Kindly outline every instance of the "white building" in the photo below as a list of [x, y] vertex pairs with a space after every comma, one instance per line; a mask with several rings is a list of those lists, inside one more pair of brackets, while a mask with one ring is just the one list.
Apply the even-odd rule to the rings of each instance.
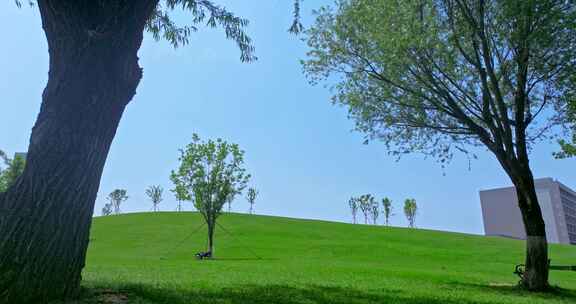
[[[537, 195], [546, 226], [546, 233], [548, 242], [553, 243], [576, 244], [576, 192], [561, 183], [550, 178], [535, 179], [535, 183]], [[485, 234], [493, 236], [501, 236], [521, 239], [525, 239], [526, 237], [521, 214], [517, 202], [516, 192], [514, 186], [480, 191], [480, 195]]]

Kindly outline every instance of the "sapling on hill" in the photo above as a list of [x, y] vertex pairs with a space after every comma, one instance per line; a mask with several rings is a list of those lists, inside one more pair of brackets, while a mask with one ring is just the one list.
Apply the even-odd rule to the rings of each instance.
[[388, 226], [389, 226], [389, 220], [392, 215], [393, 215], [392, 212], [393, 207], [392, 206], [392, 201], [388, 198], [386, 197], [382, 199], [382, 203], [383, 211], [385, 218], [385, 225]]
[[182, 189], [183, 185], [175, 185], [174, 189], [169, 190], [173, 193], [174, 193], [177, 203], [176, 211], [179, 212], [183, 211], [182, 210], [182, 201], [185, 201], [186, 199], [184, 195], [184, 190]]
[[151, 186], [146, 190], [146, 194], [152, 202], [153, 204], [153, 211], [156, 212], [159, 210], [158, 207], [159, 203], [163, 200], [162, 194], [163, 196], [163, 189], [162, 187], [158, 185], [153, 185], [155, 186]]
[[365, 224], [369, 224], [369, 218], [371, 214], [373, 205], [375, 204], [375, 200], [373, 196], [370, 194], [364, 194], [366, 195], [362, 195], [358, 198], [359, 202], [359, 207], [362, 212], [364, 216]]
[[241, 193], [248, 183], [250, 176], [243, 167], [244, 153], [237, 144], [232, 144], [220, 139], [202, 141], [198, 135], [194, 134], [191, 142], [185, 149], [181, 150], [180, 167], [172, 172], [171, 179], [175, 186], [174, 190], [179, 198], [186, 201], [191, 201], [202, 216], [208, 227], [208, 252], [213, 255], [214, 249], [214, 235], [218, 218], [221, 214], [224, 205], [237, 194]]
[[103, 207], [101, 213], [102, 211], [102, 216], [108, 216], [112, 214], [113, 212], [113, 207], [111, 203], [106, 203]]
[[416, 200], [414, 199], [406, 199], [404, 205], [404, 212], [409, 224], [409, 227], [414, 228], [415, 226], [416, 217], [417, 213], [417, 208]]
[[377, 224], [377, 220], [380, 214], [378, 201], [374, 200], [372, 202], [371, 211], [371, 215], [373, 224], [375, 225]]
[[357, 222], [357, 214], [359, 207], [359, 199], [356, 197], [351, 197], [348, 202], [350, 210], [352, 215], [353, 223], [356, 224]]
[[121, 210], [120, 209], [121, 204], [129, 198], [127, 195], [127, 190], [121, 189], [116, 189], [110, 193], [109, 194], [107, 198], [107, 199], [112, 206], [115, 214], [120, 214]]
[[259, 191], [252, 187], [248, 189], [246, 198], [250, 205], [249, 213], [252, 214], [253, 214], [254, 210], [254, 205], [257, 197], [259, 193]]

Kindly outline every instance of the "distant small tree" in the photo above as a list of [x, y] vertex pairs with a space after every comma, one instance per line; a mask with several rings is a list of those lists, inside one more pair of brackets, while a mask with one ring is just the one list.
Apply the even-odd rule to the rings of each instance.
[[127, 195], [127, 190], [121, 189], [116, 189], [110, 193], [107, 198], [111, 205], [114, 209], [114, 213], [116, 214], [120, 214], [120, 208], [121, 204], [129, 198]]
[[233, 202], [236, 196], [241, 194], [241, 191], [238, 191], [231, 193], [228, 197], [226, 201], [227, 205], [228, 205], [227, 212], [230, 213], [231, 211], [231, 205]]
[[375, 201], [374, 197], [370, 194], [366, 194], [359, 197], [359, 207], [362, 212], [364, 216], [365, 221], [365, 225], [369, 223], [369, 218], [372, 211], [372, 208], [375, 202]]
[[380, 213], [379, 206], [378, 202], [375, 200], [372, 201], [371, 212], [372, 220], [374, 225], [377, 225], [377, 220], [379, 216]]
[[4, 172], [9, 165], [10, 161], [5, 153], [1, 150], [0, 151], [0, 192], [5, 192], [5, 191], [8, 187], [5, 180], [4, 176]]
[[6, 163], [8, 162], [8, 158], [5, 152], [1, 150], [0, 151], [0, 160], [1, 160]]
[[392, 212], [393, 207], [392, 206], [392, 201], [388, 198], [386, 197], [382, 199], [383, 213], [385, 217], [385, 222], [386, 226], [388, 226], [390, 217], [393, 215]]
[[111, 203], [106, 203], [102, 209], [102, 216], [107, 216], [111, 215], [113, 211], [113, 207]]
[[235, 144], [231, 144], [221, 139], [203, 141], [194, 133], [191, 143], [181, 152], [179, 168], [170, 175], [174, 184], [177, 197], [187, 201], [191, 201], [203, 217], [208, 227], [208, 251], [213, 253], [214, 245], [214, 235], [217, 219], [221, 214], [223, 206], [236, 194], [241, 193], [246, 186], [250, 176], [243, 167], [243, 160], [244, 152]]
[[[7, 157], [6, 153], [1, 150], [0, 151], [0, 174], [1, 174], [5, 168], [9, 166], [10, 162], [9, 158]], [[4, 169], [3, 168], [4, 166]]]
[[159, 203], [164, 199], [162, 198], [163, 192], [163, 188], [158, 185], [154, 185], [156, 186], [151, 186], [146, 190], [146, 194], [152, 202], [153, 204], [153, 211], [156, 212], [159, 210], [158, 207]]
[[254, 205], [257, 197], [259, 193], [255, 188], [249, 188], [247, 194], [246, 198], [250, 205], [250, 214], [253, 214], [254, 209]]
[[414, 199], [406, 199], [405, 201], [404, 208], [404, 212], [407, 219], [411, 228], [415, 228], [415, 223], [417, 212], [417, 207], [416, 200]]
[[13, 159], [9, 159], [4, 152], [0, 151], [0, 158], [7, 168], [3, 170], [0, 166], [0, 192], [6, 192], [10, 186], [14, 184], [18, 177], [23, 173], [25, 165], [25, 160], [23, 156], [18, 154]]
[[230, 197], [226, 200], [227, 206], [228, 204], [227, 211], [229, 214], [231, 211], [231, 205], [234, 199], [234, 196], [228, 196]]
[[348, 203], [352, 214], [353, 222], [355, 225], [357, 222], [357, 214], [359, 207], [359, 200], [357, 197], [353, 197], [349, 199]]
[[182, 194], [186, 192], [182, 189], [183, 190], [179, 190], [179, 187], [182, 187], [182, 185], [175, 185], [175, 188], [170, 190], [174, 194], [177, 201], [177, 212], [181, 212], [182, 210], [182, 201], [186, 201], [186, 197]]

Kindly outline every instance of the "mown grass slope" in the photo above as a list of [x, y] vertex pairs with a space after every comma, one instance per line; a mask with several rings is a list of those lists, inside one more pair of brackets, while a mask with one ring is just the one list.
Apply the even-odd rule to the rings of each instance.
[[[559, 288], [554, 294], [529, 294], [513, 288], [518, 279], [512, 274], [513, 266], [523, 260], [524, 242], [505, 239], [435, 231], [346, 224], [339, 223], [237, 214], [223, 215], [220, 222], [223, 228], [216, 231], [216, 260], [198, 262], [193, 255], [205, 247], [205, 227], [191, 235], [194, 229], [202, 224], [200, 216], [194, 213], [147, 213], [95, 218], [84, 278], [84, 285], [88, 291], [82, 303], [283, 303], [485, 303], [576, 303], [576, 272], [552, 272], [550, 282]], [[576, 246], [551, 245], [551, 255], [554, 264], [576, 264]]]

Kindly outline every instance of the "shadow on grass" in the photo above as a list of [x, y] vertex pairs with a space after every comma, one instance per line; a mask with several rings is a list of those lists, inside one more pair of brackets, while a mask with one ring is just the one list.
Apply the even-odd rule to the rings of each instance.
[[[236, 262], [237, 261], [276, 261], [280, 259], [276, 258], [211, 258], [209, 259], [202, 259], [204, 260], [196, 259], [192, 260], [192, 262], [197, 263], [203, 263], [216, 262], [220, 261], [221, 262], [232, 261]], [[159, 259], [162, 260], [170, 260], [170, 258], [165, 258], [163, 257]]]
[[[205, 289], [195, 288], [186, 290], [182, 289], [161, 288], [147, 285], [127, 285], [113, 290], [88, 290], [84, 298], [78, 301], [65, 303], [90, 304], [94, 303], [103, 304], [190, 304], [226, 303], [233, 304], [267, 304], [271, 303], [282, 304], [365, 304], [372, 303], [433, 304], [477, 304], [500, 303], [497, 295], [519, 296], [523, 303], [530, 303], [530, 299], [541, 298], [547, 300], [556, 300], [576, 303], [576, 295], [574, 291], [560, 290], [554, 293], [540, 294], [529, 294], [512, 287], [497, 287], [478, 285], [463, 285], [455, 284], [450, 288], [462, 288], [474, 291], [480, 294], [484, 293], [494, 296], [493, 300], [478, 301], [481, 296], [470, 299], [453, 298], [440, 292], [436, 295], [424, 296], [400, 290], [384, 290], [363, 291], [350, 288], [318, 286], [296, 287], [277, 285], [262, 286], [248, 285], [233, 288], [213, 289]], [[106, 299], [116, 299], [111, 301]]]
[[558, 300], [570, 300], [570, 303], [576, 303], [576, 290], [571, 290], [558, 287], [552, 286], [548, 292], [531, 292], [513, 285], [508, 286], [502, 285], [485, 285], [477, 284], [457, 283], [461, 286], [467, 288], [471, 288], [482, 292], [494, 294], [508, 295], [513, 296], [521, 296], [530, 297], [534, 299], [551, 300], [555, 299]]
[[277, 261], [281, 259], [275, 258], [214, 258], [206, 260], [206, 262], [215, 262], [222, 261], [220, 262], [229, 261]]

